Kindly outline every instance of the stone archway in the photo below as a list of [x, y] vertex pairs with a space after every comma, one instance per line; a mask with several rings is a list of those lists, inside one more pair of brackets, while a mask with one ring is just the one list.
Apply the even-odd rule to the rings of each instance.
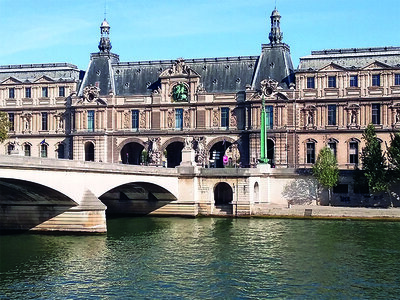
[[[206, 148], [207, 149], [210, 166], [211, 167], [222, 168], [224, 167], [223, 158], [230, 146], [238, 146], [238, 142], [233, 139], [229, 137], [223, 136], [216, 138], [209, 142]], [[239, 153], [238, 153], [237, 157], [241, 158], [240, 147], [236, 147]]]
[[227, 183], [225, 182], [220, 182], [214, 186], [214, 204], [216, 209], [214, 213], [218, 214], [221, 212], [224, 214], [232, 214], [233, 212], [233, 208], [232, 204], [233, 198], [233, 190], [231, 186]]
[[142, 144], [135, 142], [130, 142], [125, 144], [122, 148], [120, 152], [120, 159], [123, 164], [138, 165], [146, 163], [147, 156], [143, 154], [143, 150], [145, 150], [145, 148]]
[[163, 159], [165, 159], [166, 167], [169, 168], [175, 168], [175, 167], [180, 165], [182, 161], [182, 151], [184, 147], [185, 141], [185, 139], [181, 137], [175, 137], [166, 141], [161, 147], [161, 149], [163, 153]]
[[170, 168], [175, 168], [175, 167], [180, 165], [182, 160], [182, 150], [184, 147], [184, 143], [179, 141], [176, 141], [171, 143], [165, 148], [166, 152], [166, 159], [167, 167]]

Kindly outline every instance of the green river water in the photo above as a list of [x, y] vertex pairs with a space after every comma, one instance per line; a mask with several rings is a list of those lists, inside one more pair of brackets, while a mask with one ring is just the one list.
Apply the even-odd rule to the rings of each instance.
[[108, 220], [108, 234], [95, 236], [31, 234], [0, 235], [0, 299], [318, 299], [400, 299], [400, 222], [344, 221], [270, 219], [195, 218], [118, 218]]

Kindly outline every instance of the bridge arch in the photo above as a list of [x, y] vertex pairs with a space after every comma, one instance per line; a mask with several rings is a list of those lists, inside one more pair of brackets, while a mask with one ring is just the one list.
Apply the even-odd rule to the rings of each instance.
[[15, 230], [15, 224], [18, 224], [18, 230], [27, 230], [33, 228], [42, 223], [65, 212], [71, 208], [79, 205], [72, 198], [54, 189], [47, 186], [26, 180], [6, 178], [0, 178], [0, 192], [1, 198], [0, 223], [0, 228], [7, 230]]
[[122, 215], [120, 214], [131, 215], [146, 215], [166, 205], [172, 201], [176, 201], [178, 199], [172, 193], [162, 186], [152, 183], [140, 181], [125, 183], [111, 189], [98, 197], [107, 207], [107, 214], [115, 214]]

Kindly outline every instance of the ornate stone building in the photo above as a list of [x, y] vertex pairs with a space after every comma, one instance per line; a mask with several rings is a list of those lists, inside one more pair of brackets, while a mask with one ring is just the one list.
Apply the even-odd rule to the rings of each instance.
[[292, 66], [289, 46], [283, 43], [280, 28], [280, 16], [276, 8], [270, 16], [271, 28], [268, 44], [261, 45], [261, 53], [257, 56], [129, 62], [121, 62], [118, 55], [111, 52], [110, 27], [105, 19], [101, 25], [99, 52], [91, 54], [88, 68], [85, 73], [68, 64], [0, 66], [0, 109], [8, 113], [12, 126], [10, 141], [2, 146], [0, 154], [9, 153], [16, 147], [22, 155], [42, 156], [132, 164], [147, 164], [171, 167], [179, 166], [183, 147], [195, 149], [195, 160], [198, 165], [221, 167], [228, 165], [255, 166], [260, 156], [260, 115], [262, 98], [264, 94], [268, 119], [268, 157], [275, 167], [312, 167], [319, 150], [326, 144], [336, 153], [340, 168], [353, 168], [358, 162], [363, 143], [361, 137], [363, 129], [370, 123], [375, 124], [382, 143], [389, 141], [391, 132], [400, 127], [400, 48], [343, 49], [312, 52], [310, 56], [302, 57], [297, 71]]

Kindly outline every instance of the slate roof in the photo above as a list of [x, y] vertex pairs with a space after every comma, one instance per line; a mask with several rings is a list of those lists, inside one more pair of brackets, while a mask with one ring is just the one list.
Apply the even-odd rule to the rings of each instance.
[[80, 76], [80, 70], [74, 65], [67, 63], [50, 63], [46, 64], [35, 64], [13, 65], [6, 65], [0, 66], [0, 83], [6, 79], [11, 77], [17, 79], [22, 82], [27, 82], [25, 83], [33, 82], [40, 78], [44, 76], [48, 77], [55, 81], [62, 80], [71, 80], [75, 81], [79, 80]]
[[[288, 45], [283, 44], [274, 46], [263, 45], [262, 55], [256, 56], [194, 59], [185, 59], [185, 64], [200, 75], [200, 81], [207, 93], [236, 93], [245, 90], [248, 85], [258, 90], [261, 79], [272, 78], [280, 82], [283, 88], [288, 88], [293, 79], [293, 68]], [[153, 90], [158, 88], [160, 84], [159, 76], [165, 70], [169, 68], [174, 64], [175, 60], [124, 62], [119, 62], [118, 55], [97, 53], [91, 55], [91, 60], [80, 90], [79, 95], [82, 95], [84, 87], [91, 85], [97, 85], [100, 89], [100, 95], [106, 95], [111, 92], [118, 96], [141, 95], [150, 95]]]
[[300, 63], [298, 69], [299, 71], [310, 70], [318, 70], [331, 63], [334, 63], [345, 68], [360, 69], [376, 61], [380, 62], [392, 67], [400, 67], [400, 47], [377, 47], [373, 48], [359, 48], [339, 49], [335, 49], [316, 51], [312, 51], [311, 55], [300, 58]]

